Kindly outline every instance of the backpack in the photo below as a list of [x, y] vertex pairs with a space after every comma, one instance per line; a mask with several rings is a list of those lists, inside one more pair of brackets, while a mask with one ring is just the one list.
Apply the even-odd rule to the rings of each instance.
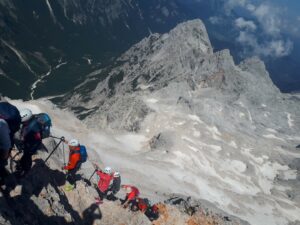
[[21, 117], [18, 109], [14, 106], [7, 102], [0, 102], [0, 118], [4, 119], [7, 123], [10, 129], [11, 133], [12, 135], [20, 129], [21, 121]]
[[154, 213], [158, 213], [159, 211], [159, 209], [157, 205], [155, 203], [151, 208], [152, 212]]
[[35, 120], [37, 123], [38, 128], [41, 134], [42, 139], [47, 138], [50, 136], [50, 129], [52, 125], [51, 119], [48, 114], [45, 113], [35, 114]]
[[148, 198], [144, 198], [143, 200], [147, 206], [147, 207], [151, 207], [151, 203], [149, 199]]
[[80, 156], [81, 160], [79, 160], [83, 163], [87, 161], [88, 155], [87, 154], [86, 147], [83, 145], [81, 145], [80, 148], [80, 154], [81, 158]]

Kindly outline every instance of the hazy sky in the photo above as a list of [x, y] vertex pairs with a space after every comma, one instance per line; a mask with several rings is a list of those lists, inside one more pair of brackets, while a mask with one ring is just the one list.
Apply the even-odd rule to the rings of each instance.
[[[252, 54], [259, 55], [265, 57], [272, 57], [277, 58], [290, 55], [294, 49], [297, 38], [300, 38], [300, 1], [298, 0], [226, 0], [224, 7], [225, 13], [232, 16], [234, 11], [240, 15], [234, 22], [235, 29], [237, 30], [238, 34], [236, 41], [245, 46], [248, 51], [250, 50]], [[221, 19], [213, 18], [212, 22], [217, 21], [222, 21]]]

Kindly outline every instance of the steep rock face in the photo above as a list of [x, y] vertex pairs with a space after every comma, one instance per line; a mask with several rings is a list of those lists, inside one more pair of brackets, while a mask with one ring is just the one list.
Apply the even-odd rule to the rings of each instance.
[[[180, 82], [184, 81], [188, 82], [191, 86], [195, 85], [193, 81], [193, 70], [197, 70], [196, 66], [199, 59], [209, 56], [213, 57], [212, 48], [204, 26], [198, 19], [194, 21], [185, 23], [179, 25], [168, 34], [163, 35], [155, 34], [145, 39], [130, 49], [115, 62], [116, 67], [113, 66], [99, 71], [93, 72], [86, 81], [75, 89], [72, 99], [68, 101], [72, 107], [83, 107], [87, 109], [94, 108], [92, 115], [97, 115], [101, 116], [99, 125], [104, 124], [110, 125], [106, 118], [110, 115], [116, 113], [120, 113], [124, 115], [133, 115], [128, 111], [134, 108], [141, 108], [141, 111], [148, 112], [143, 103], [137, 105], [135, 102], [140, 100], [131, 101], [127, 101], [128, 96], [136, 97], [138, 92], [158, 90], [167, 85], [172, 81]], [[128, 127], [126, 122], [123, 123], [115, 120], [111, 124], [112, 128], [123, 128]], [[95, 87], [89, 87], [98, 83], [97, 81], [102, 80], [103, 74], [109, 74], [105, 80], [101, 82]], [[126, 103], [126, 108], [122, 110], [117, 109], [120, 102]], [[118, 118], [123, 120], [124, 116], [118, 114]], [[145, 113], [137, 117], [142, 119], [146, 113]], [[107, 114], [102, 112], [110, 112]], [[108, 105], [111, 109], [105, 106]], [[116, 109], [114, 110], [114, 104]]]

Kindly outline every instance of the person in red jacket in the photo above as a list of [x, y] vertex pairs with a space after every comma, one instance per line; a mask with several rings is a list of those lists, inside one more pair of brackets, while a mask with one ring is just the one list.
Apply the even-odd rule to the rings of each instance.
[[114, 176], [110, 167], [104, 167], [106, 168], [102, 171], [96, 164], [93, 164], [97, 174], [99, 178], [98, 187], [99, 191], [98, 189], [99, 197], [101, 198], [96, 198], [97, 201], [98, 199], [98, 203], [102, 203], [104, 197], [108, 196], [107, 195], [108, 190], [110, 186], [111, 182], [114, 178]]
[[122, 185], [122, 188], [125, 189], [126, 193], [127, 193], [125, 198], [122, 203], [124, 208], [127, 208], [129, 204], [133, 203], [139, 195], [139, 190], [135, 186], [127, 185]]
[[67, 180], [69, 184], [68, 183], [65, 187], [66, 192], [74, 189], [76, 185], [76, 174], [77, 172], [80, 168], [81, 164], [80, 145], [78, 140], [74, 139], [73, 139], [68, 142], [66, 140], [65, 143], [67, 143], [69, 147], [70, 152], [69, 155], [69, 161], [67, 165], [63, 167], [63, 170], [67, 170]]

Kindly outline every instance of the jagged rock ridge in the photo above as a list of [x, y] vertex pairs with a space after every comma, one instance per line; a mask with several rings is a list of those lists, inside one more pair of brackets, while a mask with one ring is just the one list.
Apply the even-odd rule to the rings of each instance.
[[[83, 117], [89, 115], [87, 119], [91, 125], [94, 124], [94, 117], [101, 116], [100, 120], [103, 127], [124, 128], [131, 130], [138, 130], [138, 124], [136, 128], [132, 123], [140, 121], [130, 118], [136, 116], [142, 119], [149, 110], [137, 96], [141, 93], [147, 93], [162, 89], [172, 83], [186, 83], [191, 91], [201, 87], [213, 87], [226, 93], [232, 98], [239, 98], [240, 95], [247, 96], [247, 100], [255, 103], [263, 100], [268, 101], [276, 100], [276, 96], [280, 94], [277, 88], [273, 85], [263, 64], [259, 59], [248, 59], [241, 63], [240, 67], [236, 67], [228, 50], [213, 53], [211, 45], [204, 25], [198, 20], [193, 20], [179, 25], [168, 34], [161, 35], [154, 34], [143, 40], [125, 53], [110, 67], [91, 73], [86, 81], [74, 90], [71, 95], [72, 98], [66, 97], [67, 104], [75, 108], [83, 108]], [[110, 74], [103, 82], [103, 74]], [[129, 113], [130, 110], [135, 112]]]

